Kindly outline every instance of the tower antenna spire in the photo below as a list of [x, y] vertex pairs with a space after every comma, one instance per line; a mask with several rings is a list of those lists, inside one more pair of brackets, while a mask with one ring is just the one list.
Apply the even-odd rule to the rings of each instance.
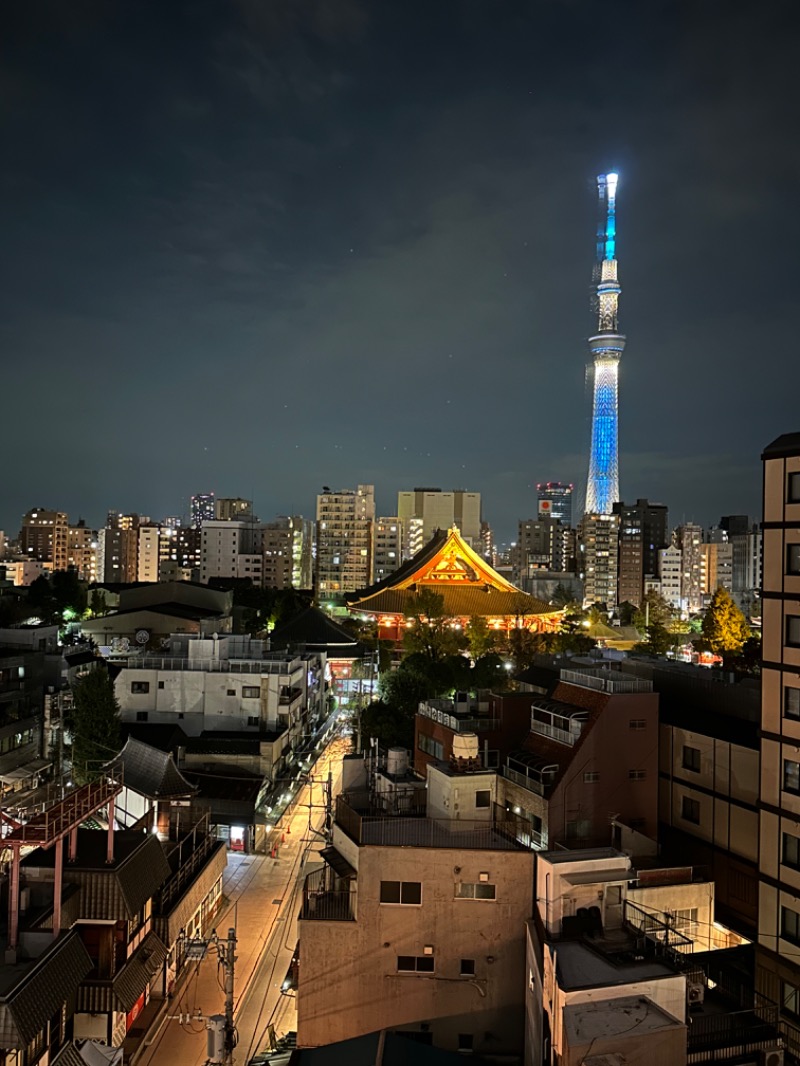
[[593, 409], [590, 459], [585, 510], [587, 514], [612, 514], [613, 504], [619, 499], [618, 448], [618, 365], [627, 340], [618, 329], [618, 309], [621, 290], [618, 279], [618, 266], [616, 256], [616, 204], [618, 177], [616, 173], [600, 174], [597, 179], [598, 200], [597, 259], [594, 271], [596, 288], [597, 332], [587, 340], [593, 360]]

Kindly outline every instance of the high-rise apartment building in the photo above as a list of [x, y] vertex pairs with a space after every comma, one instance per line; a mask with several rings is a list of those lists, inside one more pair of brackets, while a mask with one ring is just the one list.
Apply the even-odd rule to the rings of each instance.
[[707, 531], [705, 542], [700, 545], [701, 557], [701, 592], [705, 603], [709, 602], [717, 588], [723, 588], [731, 593], [732, 588], [734, 560], [734, 547], [729, 541], [727, 532], [719, 527], [713, 527]]
[[578, 528], [578, 566], [584, 585], [584, 602], [588, 604], [601, 603], [612, 609], [617, 603], [618, 578], [619, 516], [614, 514], [585, 514]]
[[254, 586], [261, 587], [263, 582], [263, 536], [261, 526], [253, 522], [207, 520], [203, 522], [201, 529], [201, 548], [200, 581], [207, 584], [212, 578], [233, 579], [249, 579]]
[[659, 552], [669, 544], [667, 506], [639, 498], [632, 506], [617, 501], [613, 506], [613, 513], [620, 517], [619, 538], [619, 602], [632, 604], [638, 608], [643, 601], [646, 577], [655, 576], [658, 572]]
[[564, 526], [571, 527], [573, 514], [573, 485], [559, 482], [537, 483], [538, 517], [550, 517], [558, 519]]
[[571, 541], [571, 530], [560, 522], [557, 518], [546, 515], [539, 518], [519, 521], [517, 543], [511, 549], [511, 559], [515, 582], [521, 582], [531, 576], [531, 571], [540, 570], [563, 572], [567, 569], [566, 557]]
[[404, 527], [404, 551], [406, 559], [412, 557], [428, 542], [437, 530], [448, 530], [455, 524], [462, 536], [473, 549], [481, 551], [481, 495], [463, 490], [444, 491], [438, 488], [417, 488], [412, 491], [402, 491], [398, 493], [398, 515]]
[[215, 498], [214, 493], [192, 495], [190, 503], [191, 509], [191, 524], [196, 528], [201, 528], [206, 521], [213, 521], [215, 518]]
[[214, 503], [214, 519], [220, 521], [232, 521], [253, 519], [253, 504], [251, 500], [240, 498], [218, 498]]
[[682, 610], [687, 614], [692, 614], [701, 610], [703, 605], [703, 556], [702, 545], [704, 541], [702, 528], [694, 523], [685, 523], [677, 528], [674, 533], [674, 541], [682, 554], [682, 579], [681, 596]]
[[311, 589], [313, 580], [313, 522], [297, 515], [277, 517], [273, 522], [263, 524], [263, 544], [264, 587], [281, 589], [289, 587]]
[[109, 583], [128, 583], [138, 580], [138, 538], [140, 525], [151, 526], [150, 518], [135, 513], [123, 514], [116, 511], [109, 511], [105, 528], [98, 532], [98, 560], [97, 565], [98, 581]]
[[403, 556], [403, 526], [398, 516], [377, 518], [375, 526], [373, 576], [373, 581], [377, 582], [397, 570], [401, 563]]
[[317, 497], [317, 514], [316, 587], [318, 596], [355, 591], [370, 585], [372, 578], [374, 543], [375, 499], [373, 485], [359, 485], [356, 490], [342, 490], [334, 492], [326, 488]]
[[76, 526], [70, 526], [68, 530], [67, 561], [67, 567], [75, 570], [82, 581], [93, 582], [97, 580], [98, 570], [98, 531], [87, 528], [84, 520], [80, 519]]
[[683, 556], [681, 550], [673, 544], [662, 550], [658, 554], [658, 573], [659, 577], [658, 590], [661, 596], [677, 611], [682, 610], [682, 588]]
[[69, 523], [67, 513], [35, 508], [24, 514], [19, 538], [21, 551], [26, 558], [52, 563], [52, 570], [66, 570], [68, 563]]
[[789, 1049], [800, 1048], [800, 809], [800, 432], [777, 437], [763, 452], [763, 564], [761, 712], [761, 754], [758, 940], [756, 954], [756, 992], [780, 1006], [782, 1026]]

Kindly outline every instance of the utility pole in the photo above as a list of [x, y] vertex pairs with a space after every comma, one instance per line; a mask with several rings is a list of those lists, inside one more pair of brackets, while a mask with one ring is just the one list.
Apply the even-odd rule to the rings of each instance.
[[[217, 951], [218, 963], [225, 967], [224, 991], [225, 995], [224, 1014], [204, 1017], [208, 1033], [207, 1062], [224, 1066], [233, 1066], [233, 1052], [237, 1042], [237, 1037], [234, 1020], [234, 985], [237, 937], [235, 928], [229, 928], [227, 939], [220, 938], [214, 929], [208, 938], [184, 938], [184, 950], [186, 958], [201, 961], [205, 958], [211, 946]], [[191, 1015], [195, 1019], [203, 1016]]]

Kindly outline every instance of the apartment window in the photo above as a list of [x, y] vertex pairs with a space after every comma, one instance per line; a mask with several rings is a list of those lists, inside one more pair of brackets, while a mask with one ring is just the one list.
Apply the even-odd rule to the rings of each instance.
[[136, 722], [148, 722], [148, 711], [137, 711], [136, 714]]
[[682, 764], [683, 768], [692, 772], [699, 773], [701, 769], [701, 753], [699, 749], [684, 745], [682, 755]]
[[786, 573], [792, 575], [796, 575], [800, 574], [800, 543], [795, 543], [787, 545]]
[[589, 771], [583, 773], [583, 779], [584, 783], [595, 783], [599, 781], [600, 777], [599, 772], [593, 771]]
[[646, 778], [646, 770], [629, 770], [628, 774], [629, 780], [636, 781], [640, 781]]
[[800, 688], [794, 688], [786, 687], [784, 690], [784, 716], [789, 718], [800, 719]]
[[247, 716], [247, 727], [257, 727], [259, 724], [259, 716], [256, 715], [252, 716]]
[[700, 801], [687, 796], [683, 796], [682, 801], [681, 816], [684, 820], [696, 825], [700, 825]]
[[397, 972], [402, 973], [431, 973], [435, 972], [434, 955], [424, 955], [422, 956], [397, 956]]
[[781, 982], [781, 1004], [783, 1012], [793, 1015], [795, 1017], [800, 1017], [800, 988], [787, 982]]
[[380, 881], [380, 904], [417, 905], [421, 904], [421, 882]]
[[794, 647], [800, 647], [800, 616], [792, 616], [786, 617], [785, 641], [786, 645]]
[[781, 936], [795, 944], [800, 945], [800, 914], [785, 907], [781, 907]]
[[165, 682], [163, 681], [158, 681], [158, 689], [162, 691], [165, 687]]
[[460, 976], [475, 976], [475, 959], [460, 959]]
[[787, 503], [796, 503], [800, 502], [800, 472], [793, 472], [788, 475], [787, 480]]
[[491, 801], [491, 790], [478, 790], [475, 794], [475, 807], [478, 809], [485, 809], [490, 807]]
[[234, 689], [227, 689], [227, 693], [226, 691], [227, 696], [235, 696], [236, 694], [236, 690]]
[[794, 869], [800, 870], [800, 838], [787, 833], [782, 833], [782, 863]]
[[457, 882], [455, 885], [455, 898], [460, 899], [491, 900], [496, 900], [496, 885], [486, 882], [471, 883], [469, 882]]
[[800, 763], [789, 760], [784, 760], [783, 767], [783, 790], [800, 796]]
[[131, 684], [131, 694], [148, 694], [150, 689], [150, 682], [134, 681]]
[[674, 926], [679, 929], [684, 929], [692, 925], [696, 925], [698, 920], [698, 908], [690, 908], [686, 909], [679, 909], [674, 912]]
[[260, 688], [257, 686], [246, 686], [242, 688], [242, 698], [260, 698]]
[[442, 743], [424, 734], [420, 733], [418, 739], [418, 747], [420, 751], [430, 755], [436, 759], [441, 761], [444, 757], [444, 751]]
[[474, 1043], [474, 1038], [473, 1034], [460, 1033], [458, 1036], [458, 1051], [462, 1053], [470, 1053], [473, 1051]]
[[632, 730], [644, 730], [646, 727], [646, 720], [642, 719], [633, 719], [629, 721], [629, 728]]

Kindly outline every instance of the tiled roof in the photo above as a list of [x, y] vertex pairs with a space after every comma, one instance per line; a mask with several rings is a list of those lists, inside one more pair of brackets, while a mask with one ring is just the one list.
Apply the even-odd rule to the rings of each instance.
[[68, 1043], [62, 1049], [55, 1058], [50, 1060], [50, 1066], [86, 1066], [86, 1062], [82, 1057], [80, 1053], [73, 1043]]
[[[81, 890], [80, 917], [84, 920], [128, 920], [136, 916], [143, 906], [158, 890], [170, 874], [170, 867], [159, 841], [155, 836], [134, 830], [117, 830], [114, 834], [115, 859], [110, 865], [105, 862], [107, 834], [103, 831], [79, 828], [77, 856], [74, 864], [65, 864], [64, 874], [65, 884], [78, 884]], [[53, 868], [56, 849], [37, 849], [23, 860], [22, 866], [26, 868]]]
[[302, 644], [311, 649], [327, 650], [330, 657], [337, 658], [359, 658], [363, 650], [351, 633], [336, 623], [317, 607], [310, 606], [288, 622], [276, 628], [270, 636], [271, 647], [275, 649], [285, 647], [291, 644]]
[[122, 768], [124, 786], [148, 798], [164, 800], [189, 798], [196, 789], [184, 778], [173, 762], [172, 756], [133, 737], [129, 737], [118, 757], [110, 764], [108, 768]]
[[121, 727], [124, 737], [133, 737], [164, 752], [173, 752], [186, 741], [187, 735], [178, 724], [152, 723], [128, 723], [122, 722]]
[[[463, 585], [455, 587], [443, 585], [432, 589], [443, 598], [443, 607], [446, 615], [452, 617], [506, 617], [552, 614], [561, 613], [558, 609], [521, 591], [501, 591], [486, 585]], [[415, 597], [416, 591], [412, 589], [391, 589], [387, 588], [362, 599], [353, 599], [348, 604], [351, 610], [379, 614], [403, 614]]]
[[91, 971], [93, 964], [77, 933], [73, 930], [60, 938], [50, 950], [26, 972], [22, 973], [19, 981], [0, 997], [0, 1046], [6, 1048], [24, 1048], [74, 993], [85, 976]]
[[130, 1011], [167, 956], [168, 950], [156, 934], [152, 932], [147, 935], [133, 955], [111, 981], [90, 980], [79, 987], [76, 1005], [76, 1011], [91, 1013], [108, 1013], [112, 1011]]

